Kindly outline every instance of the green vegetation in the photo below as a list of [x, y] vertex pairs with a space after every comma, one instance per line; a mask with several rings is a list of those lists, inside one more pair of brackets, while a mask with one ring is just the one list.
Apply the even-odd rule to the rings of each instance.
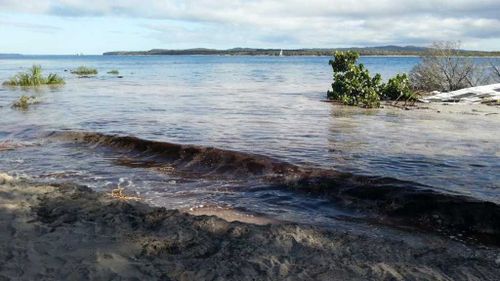
[[98, 73], [97, 69], [84, 66], [81, 66], [76, 69], [72, 70], [71, 73], [74, 74], [81, 76], [97, 75]]
[[26, 110], [28, 109], [30, 105], [39, 103], [35, 96], [26, 96], [24, 95], [19, 98], [19, 99], [12, 104], [12, 108], [13, 108], [21, 110]]
[[394, 77], [388, 80], [388, 82], [384, 85], [382, 93], [382, 97], [387, 100], [397, 100], [412, 101], [416, 100], [416, 96], [413, 90], [412, 90], [410, 81], [408, 75], [404, 73], [405, 74], [398, 74]]
[[27, 72], [18, 74], [13, 77], [7, 81], [4, 82], [3, 85], [10, 86], [24, 86], [28, 87], [30, 86], [34, 87], [42, 85], [57, 85], [64, 84], [64, 79], [56, 74], [49, 74], [47, 78], [42, 75], [42, 67], [39, 65], [33, 65], [31, 69]]
[[337, 100], [346, 105], [358, 105], [366, 108], [379, 107], [380, 103], [380, 98], [379, 93], [381, 89], [381, 78], [379, 74], [376, 75], [372, 78], [366, 68], [361, 64], [357, 65], [356, 62], [359, 57], [358, 53], [350, 51], [345, 52], [335, 52], [335, 59], [329, 62], [333, 69], [334, 74], [333, 77], [332, 90], [328, 92], [328, 99]]
[[111, 70], [106, 73], [114, 75], [119, 75], [119, 71], [117, 70]]
[[359, 53], [351, 51], [345, 52], [336, 52], [333, 60], [329, 62], [333, 70], [333, 78], [332, 89], [328, 92], [327, 97], [331, 100], [336, 100], [346, 105], [359, 106], [366, 108], [372, 108], [379, 107], [381, 99], [398, 101], [401, 100], [407, 101], [415, 99], [414, 94], [411, 88], [409, 79], [406, 74], [400, 74], [390, 79], [387, 84], [383, 84], [380, 74], [376, 74], [372, 77], [363, 64], [356, 64], [359, 57]]

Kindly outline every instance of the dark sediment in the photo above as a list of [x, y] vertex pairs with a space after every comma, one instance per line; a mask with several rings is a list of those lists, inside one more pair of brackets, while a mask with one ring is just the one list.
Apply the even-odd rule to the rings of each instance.
[[[73, 142], [89, 144], [95, 146], [116, 149], [136, 160], [133, 165], [167, 165], [186, 176], [246, 179], [259, 179], [272, 185], [330, 198], [338, 205], [356, 209], [366, 213], [376, 222], [397, 226], [413, 227], [486, 244], [500, 246], [500, 206], [494, 203], [480, 200], [465, 196], [442, 192], [434, 188], [413, 182], [403, 181], [391, 178], [360, 176], [331, 170], [304, 168], [264, 156], [214, 148], [169, 143], [145, 140], [135, 137], [107, 135], [96, 133], [74, 132], [55, 132], [50, 136]], [[147, 158], [146, 162], [141, 162], [141, 158]]]
[[297, 190], [328, 197], [344, 206], [360, 209], [373, 214], [376, 221], [386, 224], [416, 227], [423, 230], [435, 232], [473, 242], [478, 242], [486, 244], [500, 246], [500, 206], [494, 203], [479, 200], [469, 197], [439, 192], [429, 187], [419, 185], [415, 183], [395, 180], [390, 178], [372, 178], [349, 175], [345, 175], [337, 178], [328, 177], [310, 178], [303, 178], [294, 185]]
[[183, 145], [171, 143], [145, 140], [136, 137], [108, 135], [97, 133], [73, 132], [63, 132], [50, 133], [50, 136], [76, 142], [118, 149], [123, 152], [128, 152], [138, 157], [147, 156], [149, 161], [155, 161], [161, 164], [168, 164], [174, 166], [177, 172], [184, 172], [208, 177], [210, 176], [236, 178], [255, 176], [277, 176], [296, 173], [299, 169], [295, 166], [263, 156], [208, 147], [204, 147], [191, 145]]

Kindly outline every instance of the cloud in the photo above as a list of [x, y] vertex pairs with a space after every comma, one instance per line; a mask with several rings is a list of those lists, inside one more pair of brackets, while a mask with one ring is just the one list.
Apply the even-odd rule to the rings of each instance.
[[3, 27], [5, 26], [15, 28], [19, 28], [37, 32], [49, 33], [54, 32], [60, 30], [60, 28], [56, 26], [41, 24], [35, 24], [22, 22], [12, 21], [0, 20], [0, 26]]
[[[170, 1], [138, 0], [107, 1], [89, 0], [42, 0], [34, 1], [0, 0], [0, 10], [53, 15], [61, 17], [119, 17], [149, 19], [155, 22], [165, 20], [179, 22], [171, 30], [164, 27], [160, 30], [154, 30], [159, 24], [148, 26], [151, 35], [160, 38], [175, 38], [175, 40], [192, 40], [193, 45], [203, 41], [224, 40], [240, 38], [242, 33], [249, 37], [243, 41], [265, 45], [288, 44], [307, 47], [320, 47], [346, 45], [403, 44], [422, 44], [436, 40], [458, 40], [473, 42], [484, 39], [500, 39], [500, 0], [430, 0], [412, 1], [390, 0], [307, 0], [174, 0]], [[198, 28], [183, 28], [181, 24], [198, 25]], [[211, 32], [213, 40], [206, 33]]]

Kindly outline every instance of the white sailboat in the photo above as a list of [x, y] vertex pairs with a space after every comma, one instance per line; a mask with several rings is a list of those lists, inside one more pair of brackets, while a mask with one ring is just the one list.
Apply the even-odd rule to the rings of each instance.
[[281, 49], [279, 55], [281, 57], [285, 56], [283, 54], [283, 49]]

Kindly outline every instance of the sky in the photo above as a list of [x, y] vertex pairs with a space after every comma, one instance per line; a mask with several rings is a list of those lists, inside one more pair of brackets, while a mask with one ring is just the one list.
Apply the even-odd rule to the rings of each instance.
[[149, 50], [154, 48], [169, 49], [181, 49], [198, 47], [224, 49], [236, 47], [277, 48], [324, 48], [378, 46], [383, 45], [409, 45], [426, 46], [435, 41], [460, 41], [464, 49], [485, 50], [500, 50], [500, 0], [424, 0], [414, 1], [392, 0], [178, 0], [119, 0], [115, 1], [93, 0], [0, 0], [0, 53], [45, 54], [100, 54], [107, 51]]

